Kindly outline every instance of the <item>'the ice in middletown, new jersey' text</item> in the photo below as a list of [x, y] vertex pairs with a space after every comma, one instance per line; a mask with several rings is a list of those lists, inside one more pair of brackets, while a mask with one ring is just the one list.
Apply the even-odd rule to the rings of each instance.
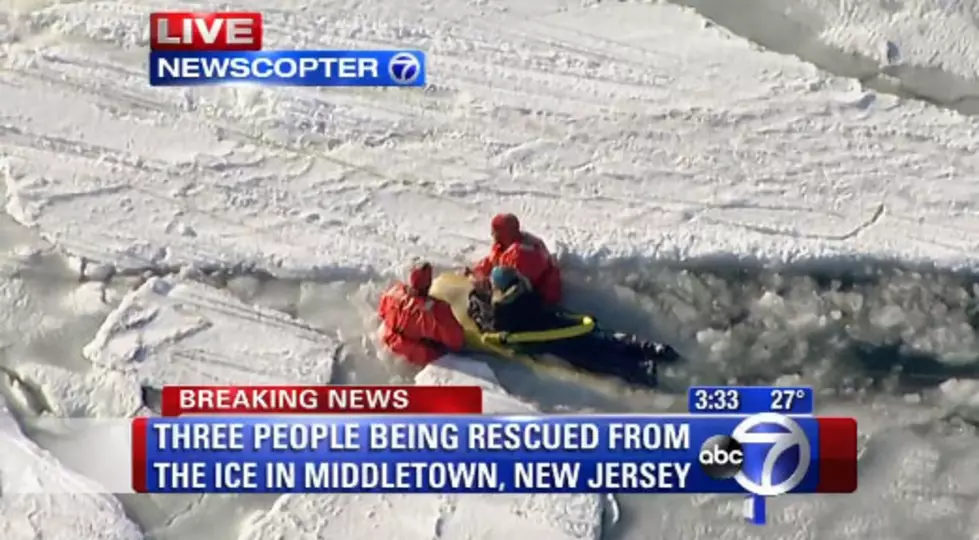
[[[266, 462], [168, 462], [154, 463], [158, 488], [203, 489], [255, 491], [290, 491], [299, 487], [309, 491], [432, 490], [527, 491], [558, 489], [572, 490], [582, 486], [596, 490], [629, 490], [668, 491], [685, 489], [691, 466], [690, 462], [579, 462], [557, 461], [512, 462]], [[509, 486], [504, 478], [512, 478], [513, 485]]]

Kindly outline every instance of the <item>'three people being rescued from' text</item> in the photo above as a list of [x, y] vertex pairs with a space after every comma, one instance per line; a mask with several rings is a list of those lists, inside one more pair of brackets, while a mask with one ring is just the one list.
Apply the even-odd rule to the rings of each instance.
[[600, 427], [594, 423], [504, 422], [445, 423], [369, 422], [304, 421], [240, 423], [232, 422], [161, 423], [153, 424], [159, 450], [192, 449], [199, 451], [218, 450], [320, 450], [343, 451], [372, 450], [401, 451], [561, 451], [596, 450], [604, 446], [611, 450], [688, 450], [690, 446], [689, 425], [681, 422], [659, 423], [613, 423]]

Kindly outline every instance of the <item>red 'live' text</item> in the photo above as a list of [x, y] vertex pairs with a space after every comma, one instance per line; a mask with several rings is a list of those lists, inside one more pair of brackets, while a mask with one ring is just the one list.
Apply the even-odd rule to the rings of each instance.
[[150, 14], [150, 46], [152, 51], [257, 51], [262, 49], [263, 25], [262, 14], [255, 12], [231, 12], [209, 13], [183, 12], [160, 12]]

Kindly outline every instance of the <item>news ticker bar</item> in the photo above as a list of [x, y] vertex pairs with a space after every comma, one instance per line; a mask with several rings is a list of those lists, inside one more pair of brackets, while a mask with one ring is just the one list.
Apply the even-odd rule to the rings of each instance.
[[[857, 429], [853, 418], [789, 418], [777, 415], [735, 416], [629, 416], [341, 416], [140, 418], [133, 421], [132, 469], [133, 487], [137, 492], [182, 493], [315, 493], [338, 492], [377, 493], [590, 493], [749, 493], [771, 495], [786, 493], [848, 493], [856, 490]], [[765, 469], [766, 459], [777, 465]], [[769, 456], [780, 445], [779, 455]]]
[[149, 58], [149, 82], [151, 86], [190, 86], [241, 83], [275, 86], [335, 87], [422, 87], [426, 85], [427, 64], [423, 51], [413, 50], [261, 50], [257, 51], [151, 51]]
[[800, 386], [786, 387], [702, 386], [695, 386], [688, 389], [688, 412], [692, 414], [705, 414], [710, 415], [727, 414], [746, 415], [766, 413], [773, 413], [785, 415], [813, 415], [815, 410], [815, 397], [813, 388]]

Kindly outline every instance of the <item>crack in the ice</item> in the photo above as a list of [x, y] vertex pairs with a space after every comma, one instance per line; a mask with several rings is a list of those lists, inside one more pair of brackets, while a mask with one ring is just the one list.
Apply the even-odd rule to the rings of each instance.
[[44, 392], [38, 385], [24, 377], [15, 370], [0, 365], [0, 373], [6, 376], [7, 380], [1, 387], [8, 393], [12, 393], [16, 392], [23, 399], [14, 399], [13, 402], [22, 407], [26, 407], [29, 414], [33, 416], [37, 416], [48, 413], [52, 413], [54, 409]]
[[[837, 240], [848, 240], [853, 239], [880, 222], [885, 213], [885, 205], [882, 201], [875, 209], [870, 217], [850, 231], [841, 235]], [[838, 238], [828, 237], [831, 239], [836, 239]]]
[[163, 389], [144, 384], [140, 386], [140, 392], [141, 402], [143, 406], [157, 414], [162, 414], [162, 390]]
[[602, 506], [602, 521], [599, 533], [599, 540], [610, 540], [619, 532], [622, 515], [621, 506], [616, 498], [614, 494], [609, 493], [604, 496]]
[[166, 530], [171, 528], [178, 522], [189, 515], [198, 507], [202, 504], [207, 496], [207, 494], [194, 495], [194, 498], [183, 508], [177, 510], [163, 522], [161, 526], [152, 531], [148, 531], [147, 535], [151, 537], [158, 530]]
[[[945, 71], [939, 67], [929, 65], [923, 66], [901, 63], [899, 44], [892, 41], [881, 41], [887, 57], [879, 62], [858, 51], [847, 51], [838, 46], [822, 42], [816, 31], [782, 13], [765, 13], [766, 3], [752, 5], [752, 1], [733, 9], [729, 3], [704, 0], [669, 0], [672, 4], [692, 8], [705, 18], [706, 26], [717, 26], [762, 48], [790, 55], [836, 75], [853, 78], [863, 86], [879, 92], [921, 101], [940, 107], [971, 115], [979, 114], [979, 81]], [[573, 52], [607, 58], [644, 67], [649, 64], [609, 54], [609, 44], [650, 57], [656, 56], [641, 46], [595, 35], [589, 32], [531, 18], [514, 11], [510, 16], [517, 15], [522, 22], [569, 33], [601, 44], [601, 51], [578, 45], [571, 46], [562, 43], [560, 38], [527, 37], [535, 41], [555, 48], [560, 47]]]
[[[881, 39], [880, 44], [886, 54], [884, 59], [877, 59], [858, 49], [846, 50], [840, 45], [825, 42], [822, 34], [830, 31], [825, 21], [793, 19], [786, 11], [776, 11], [776, 2], [747, 2], [733, 9], [728, 2], [714, 2], [707, 0], [668, 0], [674, 4], [694, 9], [707, 20], [761, 48], [792, 56], [837, 76], [854, 79], [864, 87], [901, 98], [913, 99], [969, 115], [979, 114], [979, 81], [946, 71], [935, 65], [918, 66], [901, 62], [898, 43]], [[850, 24], [864, 24], [866, 21], [855, 21]]]
[[738, 227], [757, 233], [776, 236], [788, 236], [799, 239], [845, 241], [854, 239], [878, 223], [885, 214], [885, 203], [879, 203], [870, 216], [850, 229], [840, 234], [820, 234], [808, 233], [792, 229], [784, 229], [752, 224], [707, 216], [699, 216], [698, 219], [714, 224], [719, 224]]
[[11, 124], [0, 125], [0, 131], [4, 136], [3, 144], [7, 145], [16, 146], [32, 151], [42, 150], [62, 154], [75, 155], [97, 161], [141, 171], [164, 173], [167, 169], [167, 164], [162, 161], [126, 153], [112, 148], [91, 143], [68, 139], [52, 135], [44, 135], [31, 133]]

